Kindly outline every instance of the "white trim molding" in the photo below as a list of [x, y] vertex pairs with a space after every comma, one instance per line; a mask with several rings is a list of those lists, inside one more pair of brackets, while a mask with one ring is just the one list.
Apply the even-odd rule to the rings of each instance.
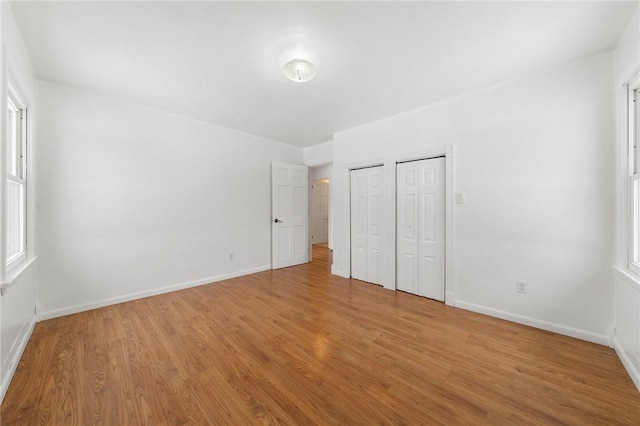
[[36, 321], [34, 317], [31, 322], [25, 324], [22, 328], [17, 338], [16, 338], [7, 358], [3, 361], [1, 368], [2, 376], [0, 384], [0, 403], [2, 402], [5, 396], [18, 365], [34, 329]]
[[640, 390], [640, 372], [637, 370], [625, 351], [624, 350], [615, 336], [613, 339], [613, 347], [621, 362], [634, 383], [639, 392]]
[[6, 275], [4, 280], [0, 284], [0, 296], [4, 296], [9, 288], [13, 286], [14, 282], [18, 280], [36, 261], [38, 257], [34, 255], [34, 257], [29, 258], [24, 262], [17, 266], [16, 268]]
[[636, 386], [640, 392], [640, 281], [637, 275], [631, 272], [624, 267], [613, 265], [614, 275], [614, 324], [611, 335], [611, 345], [615, 350], [620, 360]]
[[567, 336], [607, 346], [609, 346], [609, 336], [567, 326], [526, 316], [466, 302], [458, 300], [455, 300], [455, 307], [479, 313], [498, 318], [521, 324], [548, 331]]
[[635, 274], [620, 267], [613, 264], [613, 269], [618, 273], [625, 283], [638, 292], [640, 292], [640, 281], [639, 277], [635, 275]]
[[38, 322], [59, 317], [126, 302], [189, 288], [218, 282], [251, 274], [271, 270], [273, 265], [269, 264], [254, 268], [231, 273], [227, 274], [214, 276], [188, 282], [166, 286], [164, 287], [115, 297], [89, 303], [51, 310], [45, 311], [37, 315], [36, 319]]

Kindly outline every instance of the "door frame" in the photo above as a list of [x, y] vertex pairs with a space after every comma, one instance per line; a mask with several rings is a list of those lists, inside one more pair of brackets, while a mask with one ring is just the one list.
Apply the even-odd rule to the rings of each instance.
[[[382, 165], [384, 176], [384, 194], [383, 201], [385, 205], [384, 209], [385, 224], [381, 233], [383, 252], [382, 284], [385, 289], [396, 290], [396, 193], [397, 163], [439, 157], [445, 157], [445, 305], [454, 306], [455, 298], [455, 249], [454, 245], [455, 237], [454, 219], [455, 185], [455, 145], [440, 145], [404, 154], [398, 154], [381, 158], [376, 158], [345, 164], [342, 174], [344, 183], [349, 184], [351, 170]], [[345, 209], [342, 214], [348, 224], [349, 236], [348, 253], [348, 264], [346, 270], [350, 277], [351, 271], [351, 208], [350, 204], [351, 196], [350, 185], [347, 185], [348, 190], [344, 191]], [[339, 271], [332, 268], [333, 273], [344, 276]]]

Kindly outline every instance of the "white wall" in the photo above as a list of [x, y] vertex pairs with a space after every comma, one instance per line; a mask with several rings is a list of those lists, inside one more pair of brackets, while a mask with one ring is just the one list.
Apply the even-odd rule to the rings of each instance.
[[627, 82], [632, 75], [637, 72], [640, 64], [640, 8], [638, 8], [621, 37], [616, 48], [615, 55], [616, 81]]
[[325, 165], [314, 167], [309, 167], [309, 180], [317, 179], [322, 178], [327, 178], [331, 177], [332, 171], [332, 164], [325, 164]]
[[[33, 262], [22, 274], [12, 279], [11, 285], [0, 298], [0, 400], [3, 398], [34, 325], [37, 284], [37, 262]], [[2, 72], [0, 98], [6, 99], [6, 79], [10, 77], [26, 100], [30, 119], [36, 119], [37, 115], [35, 100], [37, 95], [32, 66], [7, 2], [0, 2], [2, 53], [0, 57]], [[29, 230], [28, 247], [29, 258], [35, 258], [37, 241], [36, 240], [34, 197], [34, 186], [30, 185], [28, 189], [29, 206], [28, 217]], [[2, 122], [6, 124], [5, 108], [2, 108]], [[32, 134], [30, 141], [32, 150], [36, 142]], [[35, 176], [32, 168], [29, 176]], [[0, 168], [4, 174], [4, 163]], [[0, 263], [6, 261], [0, 257]]]
[[[271, 268], [271, 161], [302, 163], [302, 149], [183, 117], [48, 83], [41, 83], [38, 157], [47, 160], [40, 163], [39, 178], [41, 281], [38, 303], [44, 318], [55, 316], [142, 296]], [[234, 252], [234, 260], [228, 261], [228, 252]]]
[[323, 165], [333, 162], [333, 141], [329, 141], [324, 143], [305, 148], [304, 148], [303, 152], [303, 156], [304, 164], [311, 167]]
[[616, 244], [614, 313], [616, 334], [613, 339], [614, 346], [619, 356], [640, 391], [640, 278], [628, 270], [627, 259], [627, 249], [628, 237], [632, 232], [628, 226], [629, 214], [628, 203], [629, 199], [628, 176], [628, 141], [626, 133], [626, 90], [622, 85], [629, 82], [633, 75], [640, 71], [640, 10], [637, 10], [620, 40], [615, 53], [617, 102], [616, 185]]
[[[336, 134], [333, 147], [334, 171], [333, 177], [334, 273], [348, 276], [350, 269], [349, 247], [348, 166], [385, 163], [385, 176], [395, 175], [395, 160], [421, 156], [425, 152], [444, 153], [445, 146], [454, 147], [455, 191], [466, 193], [466, 204], [455, 205], [454, 248], [454, 291], [455, 305], [597, 342], [607, 343], [607, 334], [612, 321], [613, 200], [614, 120], [613, 55], [607, 54], [512, 82]], [[385, 200], [389, 219], [386, 224], [385, 266], [393, 265], [395, 239], [394, 188], [388, 187]], [[516, 280], [528, 280], [529, 292], [525, 295], [516, 293]], [[393, 288], [395, 272], [387, 270], [385, 286]]]

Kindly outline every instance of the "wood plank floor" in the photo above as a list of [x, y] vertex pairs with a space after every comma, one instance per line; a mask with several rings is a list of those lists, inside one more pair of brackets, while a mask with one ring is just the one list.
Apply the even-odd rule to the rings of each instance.
[[453, 308], [431, 300], [329, 275], [330, 251], [316, 246], [313, 264], [266, 272], [38, 323], [1, 408], [1, 425], [66, 424], [70, 425], [279, 424], [448, 424], [526, 425], [531, 424], [640, 424], [640, 396], [612, 349]]

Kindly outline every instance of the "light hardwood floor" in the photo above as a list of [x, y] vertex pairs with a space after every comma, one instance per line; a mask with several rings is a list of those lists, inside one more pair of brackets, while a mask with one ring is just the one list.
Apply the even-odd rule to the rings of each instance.
[[501, 425], [551, 424], [640, 424], [640, 396], [612, 349], [450, 307], [437, 302], [329, 275], [330, 251], [316, 247], [312, 264], [257, 274], [38, 323], [0, 410], [2, 425], [68, 424], [72, 425], [277, 424], [482, 424]]

